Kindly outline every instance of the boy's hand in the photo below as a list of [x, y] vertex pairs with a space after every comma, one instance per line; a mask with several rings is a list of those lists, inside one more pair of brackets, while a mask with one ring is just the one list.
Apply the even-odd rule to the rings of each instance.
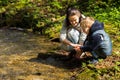
[[81, 52], [77, 52], [75, 56], [75, 58], [80, 59], [80, 57], [82, 53]]
[[80, 50], [80, 46], [78, 47], [73, 48], [76, 50], [76, 55], [74, 56], [78, 59], [80, 59], [80, 57], [82, 53], [81, 48]]

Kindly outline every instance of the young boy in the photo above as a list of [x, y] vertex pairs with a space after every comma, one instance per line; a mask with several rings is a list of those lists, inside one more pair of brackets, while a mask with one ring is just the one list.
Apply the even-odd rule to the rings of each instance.
[[91, 17], [87, 17], [83, 19], [80, 24], [83, 30], [83, 33], [84, 31], [87, 35], [87, 37], [83, 45], [84, 46], [76, 47], [75, 49], [76, 51], [80, 50], [78, 51], [85, 52], [89, 52], [91, 53], [93, 57], [92, 61], [89, 62], [92, 63], [97, 63], [99, 58], [105, 59], [107, 56], [111, 55], [112, 49], [112, 43], [109, 36], [108, 35], [104, 30], [104, 26], [103, 23], [98, 22], [100, 21], [95, 20]]

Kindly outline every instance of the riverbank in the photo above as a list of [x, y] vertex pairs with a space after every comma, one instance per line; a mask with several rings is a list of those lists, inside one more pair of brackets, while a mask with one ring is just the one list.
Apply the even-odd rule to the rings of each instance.
[[66, 57], [60, 49], [60, 43], [56, 42], [52, 42], [47, 38], [44, 36], [42, 36], [28, 32], [24, 32], [16, 30], [2, 29], [0, 29], [0, 72], [0, 80], [96, 80], [96, 79], [100, 80], [108, 79], [111, 77], [112, 80], [116, 79], [116, 80], [120, 78], [119, 67], [120, 65], [119, 60], [120, 62], [120, 57], [113, 55], [104, 60], [101, 60], [101, 62], [95, 66], [87, 64], [85, 59], [83, 60], [75, 60], [65, 61], [61, 59], [65, 57]]

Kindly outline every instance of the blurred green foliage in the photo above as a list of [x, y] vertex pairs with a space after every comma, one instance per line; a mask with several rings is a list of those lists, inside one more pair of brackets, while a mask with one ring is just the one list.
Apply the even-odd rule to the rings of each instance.
[[[97, 19], [107, 24], [107, 31], [112, 34], [113, 33], [114, 35], [118, 35], [120, 34], [119, 30], [120, 26], [120, 6], [119, 8], [120, 1], [112, 0], [76, 0], [78, 1], [74, 0], [37, 0], [1, 0], [0, 3], [0, 27], [5, 27], [3, 26], [12, 27], [19, 27], [27, 29], [30, 28], [36, 33], [40, 33], [39, 32], [44, 35], [48, 35], [49, 38], [59, 37], [59, 32], [62, 25], [62, 22], [65, 17], [65, 13], [68, 6], [73, 6], [77, 8], [86, 16], [92, 16]], [[118, 33], [116, 34], [115, 32], [117, 31]], [[113, 29], [108, 29], [111, 28]]]

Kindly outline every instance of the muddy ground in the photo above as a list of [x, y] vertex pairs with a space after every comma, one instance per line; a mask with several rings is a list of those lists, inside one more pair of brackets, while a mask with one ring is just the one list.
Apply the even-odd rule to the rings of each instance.
[[[106, 59], [103, 62], [103, 60], [99, 63], [94, 66], [96, 67], [92, 67], [87, 65], [89, 64], [87, 62], [88, 58], [82, 59], [83, 60], [78, 60], [74, 59], [69, 61], [64, 60], [65, 57], [66, 59], [66, 55], [63, 54], [66, 52], [61, 51], [60, 48], [60, 43], [58, 42], [53, 42], [48, 39], [44, 36], [37, 35], [30, 32], [25, 32], [16, 30], [4, 29], [0, 29], [0, 80], [95, 80], [95, 78], [94, 77], [90, 79], [91, 78], [84, 78], [86, 77], [79, 74], [86, 70], [86, 68], [85, 67], [86, 66], [88, 66], [87, 69], [88, 68], [92, 70], [93, 68], [98, 69], [105, 68], [109, 68], [115, 66], [116, 62], [120, 62], [120, 57], [119, 57], [115, 55], [110, 56]], [[99, 73], [97, 79], [102, 80], [106, 79], [105, 75], [109, 73], [107, 73], [104, 75], [100, 75], [103, 73]], [[114, 80], [115, 76], [115, 73], [114, 75], [113, 72], [111, 74], [107, 75], [107, 80], [112, 74]], [[85, 62], [85, 66], [83, 64], [84, 64]], [[119, 73], [116, 74], [119, 75]], [[118, 64], [117, 66], [119, 66]], [[118, 79], [117, 77], [116, 79]]]

